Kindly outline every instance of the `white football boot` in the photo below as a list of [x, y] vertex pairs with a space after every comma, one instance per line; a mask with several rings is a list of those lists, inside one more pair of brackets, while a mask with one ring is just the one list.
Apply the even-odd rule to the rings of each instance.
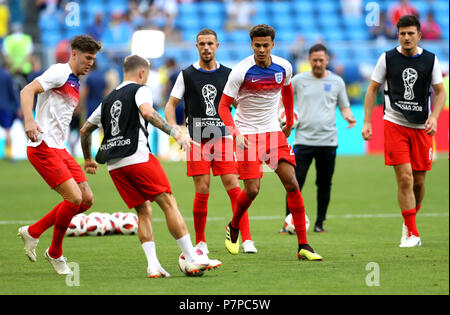
[[71, 269], [67, 266], [66, 259], [64, 256], [58, 257], [60, 258], [55, 259], [49, 256], [48, 251], [50, 249], [46, 249], [44, 256], [50, 263], [53, 267], [56, 272], [56, 273], [64, 275], [72, 275], [73, 273]]
[[196, 249], [200, 249], [202, 253], [208, 255], [209, 253], [208, 246], [207, 248], [207, 243], [200, 241], [202, 242], [197, 243], [195, 247]]
[[422, 246], [421, 240], [420, 237], [419, 237], [412, 235], [411, 235], [402, 243], [401, 243], [399, 247], [405, 248], [412, 247], [417, 247]]
[[254, 247], [254, 242], [251, 240], [247, 240], [242, 243], [242, 248], [244, 253], [257, 253], [257, 250], [255, 246]]
[[25, 253], [31, 262], [35, 262], [37, 261], [36, 248], [39, 242], [39, 239], [33, 238], [33, 237], [29, 235], [28, 230], [29, 226], [23, 226], [18, 229], [18, 237], [19, 237], [23, 240]]
[[166, 271], [160, 265], [158, 266], [148, 266], [147, 271], [148, 278], [155, 278], [166, 277], [170, 277], [171, 275]]
[[402, 225], [402, 229], [401, 240], [400, 244], [402, 244], [407, 240], [408, 236], [408, 229], [404, 223]]
[[201, 270], [201, 272], [210, 270], [215, 269], [222, 265], [222, 262], [218, 260], [210, 259], [209, 259], [208, 255], [204, 253], [200, 250], [196, 249], [195, 254], [193, 258], [197, 263], [197, 265], [199, 265], [203, 266], [203, 269], [199, 269]]

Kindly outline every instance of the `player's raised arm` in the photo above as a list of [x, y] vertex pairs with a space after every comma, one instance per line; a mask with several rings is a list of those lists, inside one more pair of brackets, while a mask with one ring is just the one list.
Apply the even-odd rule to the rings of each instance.
[[372, 135], [371, 116], [376, 104], [376, 96], [381, 85], [381, 84], [377, 82], [372, 80], [369, 85], [366, 94], [364, 102], [364, 123], [362, 131], [362, 136], [364, 140], [372, 140]]
[[140, 104], [139, 109], [143, 117], [149, 122], [157, 128], [174, 138], [181, 147], [184, 150], [188, 149], [190, 144], [192, 141], [188, 136], [184, 134], [178, 126], [173, 126], [166, 120], [156, 111], [154, 109], [149, 103], [145, 103], [141, 105]]

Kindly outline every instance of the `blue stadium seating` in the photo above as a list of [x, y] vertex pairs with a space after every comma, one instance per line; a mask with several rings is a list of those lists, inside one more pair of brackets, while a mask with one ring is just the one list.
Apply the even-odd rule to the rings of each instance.
[[246, 30], [236, 30], [234, 31], [228, 32], [227, 35], [228, 41], [234, 43], [250, 43], [250, 41], [249, 32]]
[[[302, 35], [309, 46], [319, 38], [324, 39], [328, 47], [332, 47], [336, 58], [346, 64], [354, 64], [358, 62], [375, 62], [382, 52], [391, 48], [392, 43], [384, 47], [371, 45], [369, 50], [365, 44], [369, 37], [368, 27], [365, 23], [365, 6], [370, 2], [376, 2], [385, 12], [399, 0], [363, 0], [363, 14], [359, 17], [346, 17], [342, 16], [340, 0], [281, 0], [277, 1], [257, 0], [253, 2], [257, 13], [252, 18], [252, 25], [265, 23], [273, 26], [276, 31], [276, 41], [280, 43], [283, 48], [273, 53], [282, 56], [289, 57], [289, 50], [285, 48], [295, 41], [298, 35]], [[251, 54], [248, 30], [244, 30], [229, 32], [225, 31], [226, 13], [226, 1], [213, 0], [209, 1], [195, 1], [191, 3], [179, 3], [176, 27], [181, 33], [182, 41], [193, 43], [199, 30], [204, 27], [212, 28], [217, 32], [221, 45], [217, 54], [218, 58], [230, 62], [237, 62]], [[41, 33], [42, 40], [46, 46], [54, 46], [60, 39], [71, 36], [84, 31], [92, 22], [97, 11], [104, 12], [104, 16], [107, 21], [111, 12], [117, 9], [125, 12], [128, 8], [128, 0], [73, 0], [80, 3], [82, 26], [73, 28], [66, 27], [56, 19], [47, 19], [38, 23]], [[449, 4], [447, 0], [411, 0], [412, 4], [416, 7], [424, 20], [426, 12], [433, 12], [436, 20], [441, 26], [444, 39], [449, 40]], [[171, 56], [184, 63], [189, 63], [198, 59], [197, 51], [191, 45], [174, 49], [168, 49], [164, 56]], [[439, 57], [448, 59], [449, 49], [440, 43], [429, 45]], [[353, 49], [355, 40], [360, 46], [357, 50]], [[105, 43], [109, 42], [106, 37]]]
[[182, 17], [187, 15], [190, 16], [197, 16], [199, 12], [199, 7], [198, 9], [197, 3], [193, 2], [195, 3], [183, 3], [179, 4], [178, 9], [178, 17]]

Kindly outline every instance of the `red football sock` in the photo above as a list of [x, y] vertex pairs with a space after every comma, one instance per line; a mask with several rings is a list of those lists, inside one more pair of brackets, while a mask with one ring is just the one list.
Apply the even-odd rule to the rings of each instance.
[[239, 194], [236, 201], [234, 209], [233, 217], [231, 222], [231, 226], [236, 229], [238, 229], [240, 225], [241, 220], [246, 213], [247, 213], [247, 221], [248, 219], [248, 215], [247, 211], [251, 204], [253, 200], [249, 199], [247, 195], [243, 189]]
[[57, 205], [48, 213], [38, 221], [32, 225], [29, 226], [28, 233], [34, 238], [39, 238], [43, 232], [44, 232], [49, 228], [55, 224], [56, 214], [59, 208], [62, 204], [63, 203], [60, 203]]
[[193, 211], [194, 223], [196, 238], [196, 243], [202, 242], [206, 242], [205, 235], [205, 230], [207, 218], [208, 202], [209, 194], [202, 194], [196, 193], [193, 206]]
[[77, 214], [83, 213], [84, 212], [88, 210], [91, 206], [89, 206], [85, 204], [81, 203], [79, 208], [77, 212]]
[[64, 200], [61, 204], [57, 211], [56, 216], [54, 227], [52, 243], [49, 249], [49, 256], [56, 259], [62, 256], [62, 245], [65, 234], [68, 227], [74, 215], [76, 215], [80, 205], [75, 204], [68, 201]]
[[416, 208], [416, 215], [418, 213], [421, 208], [422, 204], [419, 204]]
[[308, 244], [306, 233], [306, 228], [305, 209], [303, 199], [300, 190], [293, 192], [287, 192], [287, 201], [289, 209], [292, 214], [294, 222], [295, 229], [297, 236], [299, 244]]
[[416, 209], [409, 209], [411, 210], [406, 210], [402, 211], [402, 215], [404, 218], [404, 222], [405, 224], [408, 229], [408, 237], [412, 235], [417, 236], [418, 238], [419, 234], [416, 225]]
[[[249, 224], [248, 211], [246, 211], [241, 218], [239, 224], [239, 228], [243, 242], [247, 240], [251, 240], [250, 228]], [[241, 191], [240, 187], [237, 187], [226, 192], [228, 193], [232, 205], [233, 213], [235, 212], [235, 208], [238, 197], [241, 192]]]

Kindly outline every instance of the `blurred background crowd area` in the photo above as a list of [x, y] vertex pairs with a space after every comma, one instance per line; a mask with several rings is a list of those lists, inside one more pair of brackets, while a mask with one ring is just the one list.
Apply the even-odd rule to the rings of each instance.
[[[206, 27], [214, 29], [217, 33], [220, 46], [217, 52], [217, 61], [230, 67], [252, 54], [248, 29], [257, 24], [270, 24], [276, 31], [274, 54], [287, 59], [293, 64], [295, 74], [309, 69], [308, 48], [320, 41], [327, 46], [331, 54], [330, 69], [343, 77], [351, 103], [355, 105], [362, 105], [366, 89], [373, 69], [381, 53], [398, 45], [396, 38], [396, 22], [402, 15], [415, 14], [421, 19], [423, 39], [420, 45], [436, 54], [446, 77], [449, 66], [449, 0], [283, 0], [274, 1], [252, 0], [225, 0], [221, 1], [175, 0], [0, 0], [0, 81], [10, 77], [16, 97], [8, 97], [5, 90], [0, 89], [0, 107], [17, 107], [20, 119], [19, 91], [26, 83], [30, 82], [53, 63], [67, 61], [70, 55], [70, 39], [79, 34], [89, 34], [103, 43], [104, 49], [97, 55], [96, 69], [83, 79], [80, 100], [82, 107], [82, 121], [98, 104], [102, 96], [120, 83], [122, 75], [121, 65], [124, 57], [130, 53], [132, 34], [138, 30], [159, 30], [165, 33], [164, 53], [160, 58], [150, 59], [152, 67], [148, 85], [152, 88], [156, 107], [163, 108], [179, 70], [198, 60], [198, 53], [195, 47], [195, 39], [199, 30]], [[377, 102], [382, 103], [382, 95]]]

